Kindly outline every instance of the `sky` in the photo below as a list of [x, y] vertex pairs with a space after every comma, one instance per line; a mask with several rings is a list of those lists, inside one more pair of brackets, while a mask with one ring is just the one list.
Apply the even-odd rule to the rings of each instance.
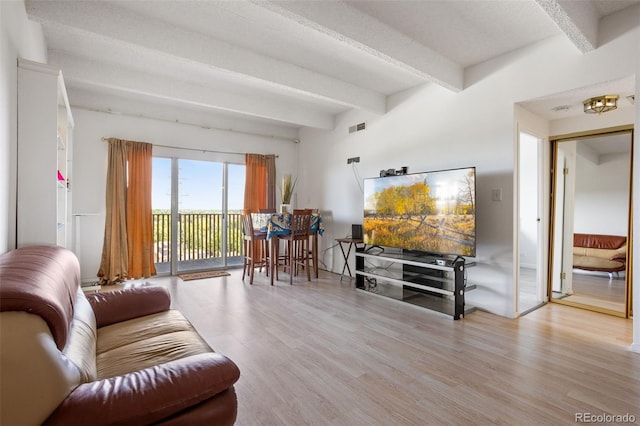
[[[222, 210], [222, 181], [223, 163], [179, 159], [179, 210]], [[171, 160], [167, 158], [153, 157], [152, 208], [170, 210], [171, 206]], [[229, 184], [228, 199], [228, 210], [242, 210], [244, 201], [245, 166], [236, 164], [228, 164], [228, 180]]]

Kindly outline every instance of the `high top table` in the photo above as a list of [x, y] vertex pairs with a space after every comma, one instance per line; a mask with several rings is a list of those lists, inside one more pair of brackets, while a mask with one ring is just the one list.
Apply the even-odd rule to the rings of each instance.
[[[251, 213], [254, 230], [259, 230], [267, 233], [267, 238], [271, 243], [271, 253], [275, 253], [275, 244], [279, 243], [279, 236], [291, 234], [291, 213]], [[324, 229], [321, 216], [314, 212], [311, 217], [310, 226], [310, 233], [312, 236], [312, 248], [314, 256], [314, 272], [316, 277], [318, 276], [317, 267], [317, 252], [318, 248], [317, 235], [323, 235]], [[274, 259], [274, 256], [270, 256], [271, 264], [271, 285], [273, 285], [274, 277], [273, 271], [277, 268], [277, 259]]]

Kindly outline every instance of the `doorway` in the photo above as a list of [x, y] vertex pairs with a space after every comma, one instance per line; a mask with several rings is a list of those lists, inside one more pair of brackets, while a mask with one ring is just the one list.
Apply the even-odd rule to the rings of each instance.
[[179, 273], [233, 267], [242, 265], [242, 223], [241, 216], [244, 200], [245, 166], [241, 164], [179, 158], [153, 157], [153, 192], [154, 256], [157, 273], [175, 275]]
[[563, 137], [552, 140], [553, 165], [552, 178], [552, 235], [550, 242], [549, 292], [551, 301], [627, 318], [630, 314], [630, 256], [632, 241], [630, 235], [632, 175], [633, 129], [631, 125], [615, 129], [607, 129], [577, 136]]
[[543, 216], [543, 176], [542, 172], [543, 140], [537, 136], [521, 131], [519, 135], [518, 146], [518, 175], [519, 195], [518, 204], [519, 218], [518, 249], [519, 256], [518, 269], [518, 290], [517, 311], [518, 315], [523, 315], [543, 305], [546, 301], [544, 279], [544, 270], [543, 233], [541, 217]]

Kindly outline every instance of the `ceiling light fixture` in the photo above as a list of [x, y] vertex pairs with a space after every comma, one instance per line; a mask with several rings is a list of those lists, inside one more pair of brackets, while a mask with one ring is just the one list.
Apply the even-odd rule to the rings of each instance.
[[600, 114], [604, 112], [615, 110], [617, 106], [618, 95], [604, 95], [588, 99], [583, 102], [584, 106], [584, 113], [596, 113]]

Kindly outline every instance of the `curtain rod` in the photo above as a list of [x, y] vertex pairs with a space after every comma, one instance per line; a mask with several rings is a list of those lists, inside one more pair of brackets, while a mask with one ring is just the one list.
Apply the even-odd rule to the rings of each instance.
[[281, 140], [292, 142], [297, 144], [301, 141], [297, 138], [291, 138], [287, 137], [247, 131], [237, 130], [230, 128], [223, 128], [188, 122], [175, 119], [168, 119], [149, 116], [142, 114], [137, 114], [114, 111], [110, 109], [97, 108], [72, 104], [71, 108], [84, 109], [90, 111], [117, 115], [121, 115], [134, 117], [180, 124], [196, 127], [208, 130], [214, 130], [248, 135]]
[[[194, 148], [180, 147], [164, 145], [156, 144], [152, 144], [152, 146], [157, 147], [168, 148], [173, 149], [186, 150], [200, 152], [228, 154], [245, 155], [245, 153], [228, 151], [213, 150], [205, 149]], [[104, 142], [107, 142], [111, 138], [103, 137], [100, 139]], [[279, 158], [279, 155], [275, 155], [275, 158]], [[269, 155], [267, 154], [260, 154], [263, 155]]]

